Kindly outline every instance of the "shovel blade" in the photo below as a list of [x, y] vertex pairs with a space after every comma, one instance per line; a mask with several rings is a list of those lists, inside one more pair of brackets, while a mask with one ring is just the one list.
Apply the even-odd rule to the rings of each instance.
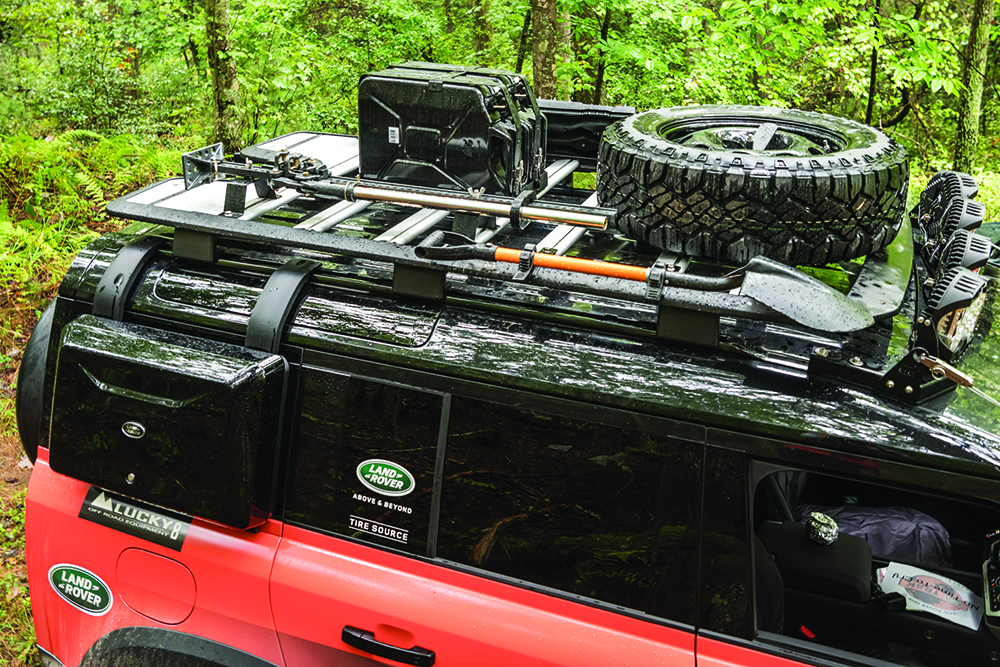
[[849, 332], [863, 329], [873, 325], [874, 319], [868, 308], [815, 278], [796, 269], [763, 257], [754, 257], [744, 268], [744, 277], [740, 293], [756, 300], [802, 325], [824, 332]]

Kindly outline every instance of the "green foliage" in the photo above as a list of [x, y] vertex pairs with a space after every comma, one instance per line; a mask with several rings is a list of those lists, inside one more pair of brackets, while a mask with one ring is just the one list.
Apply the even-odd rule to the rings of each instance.
[[356, 84], [362, 74], [404, 61], [434, 59], [444, 62], [467, 62], [468, 53], [457, 57], [446, 34], [444, 17], [427, 12], [414, 3], [397, 0], [382, 0], [333, 6], [308, 0], [281, 2], [274, 0], [254, 0], [233, 16], [233, 56], [237, 62], [241, 86], [243, 137], [246, 144], [299, 129], [350, 132], [356, 130]]
[[[88, 130], [74, 130], [54, 138], [38, 139], [23, 135], [0, 140], [0, 255], [4, 258], [0, 268], [0, 302], [5, 306], [0, 312], [0, 349], [7, 359], [0, 359], [0, 373], [14, 382], [14, 358], [6, 351], [23, 347], [40, 311], [51, 298], [72, 257], [98, 234], [114, 226], [103, 211], [111, 198], [173, 174], [172, 170], [179, 168], [181, 148], [166, 147], [125, 135], [109, 139]], [[0, 394], [0, 436], [14, 436], [13, 394], [6, 382]]]
[[66, 1], [0, 0], [0, 6], [6, 5], [9, 17], [0, 28], [0, 80], [0, 134], [15, 134], [26, 129], [36, 134], [76, 127], [109, 133], [166, 133], [177, 126], [200, 125], [205, 81], [193, 67], [185, 47], [201, 38], [196, 19], [200, 12], [162, 3], [155, 10], [148, 0], [130, 0], [121, 5], [97, 0]]
[[979, 194], [976, 199], [986, 206], [986, 221], [993, 221], [1000, 220], [1000, 171], [995, 170], [991, 171], [983, 170], [973, 174], [979, 186]]
[[[74, 230], [70, 224], [41, 225], [27, 221], [16, 225], [12, 222], [4, 207], [0, 207], [0, 244], [6, 261], [0, 276], [6, 290], [17, 291], [18, 297], [33, 307], [39, 306], [53, 286], [55, 275], [64, 272], [68, 258], [97, 235], [86, 230]], [[3, 334], [21, 335], [20, 328], [14, 329], [4, 327]]]
[[0, 505], [0, 554], [6, 566], [16, 562], [20, 567], [4, 568], [5, 573], [0, 578], [0, 658], [3, 664], [13, 667], [36, 664], [33, 654], [35, 638], [27, 581], [24, 569], [24, 502], [25, 492], [21, 491]]
[[108, 200], [140, 185], [170, 175], [180, 164], [179, 150], [143, 140], [131, 135], [120, 135], [109, 139], [89, 130], [74, 130], [55, 137], [36, 139], [26, 135], [10, 137], [0, 143], [0, 193], [9, 204], [8, 216], [15, 220], [24, 220], [32, 224], [67, 224], [78, 226], [103, 216], [103, 209]]
[[[884, 124], [923, 164], [950, 160], [961, 63], [958, 52], [967, 38], [966, 3], [851, 0], [559, 0], [564, 40], [558, 59], [560, 97], [590, 101], [598, 86], [597, 73], [603, 67], [600, 102], [645, 108], [704, 103], [760, 104], [804, 108], [862, 120], [871, 108], [873, 125]], [[210, 127], [210, 102], [203, 8], [192, 0], [53, 0], [0, 0], [0, 65], [0, 134], [43, 133], [76, 127], [100, 132], [193, 136]], [[420, 60], [514, 68], [528, 0], [378, 0], [329, 3], [324, 0], [244, 0], [232, 6], [231, 56], [236, 61], [239, 77], [241, 138], [244, 145], [299, 129], [351, 132], [356, 129], [356, 86], [361, 74], [403, 61]], [[995, 116], [998, 96], [987, 94], [985, 117]], [[530, 38], [523, 70], [531, 77]], [[871, 66], [873, 49], [877, 60], [873, 81]]]

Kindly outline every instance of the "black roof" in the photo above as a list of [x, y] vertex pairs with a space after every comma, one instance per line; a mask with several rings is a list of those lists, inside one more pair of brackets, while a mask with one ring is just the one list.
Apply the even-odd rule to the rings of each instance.
[[[872, 314], [872, 325], [852, 331], [820, 331], [747, 295], [672, 287], [670, 276], [684, 273], [716, 280], [733, 269], [651, 251], [612, 233], [535, 222], [522, 230], [499, 219], [471, 229], [479, 241], [520, 250], [530, 243], [540, 249], [561, 234], [574, 236], [565, 255], [643, 267], [666, 266], [667, 284], [652, 292], [648, 283], [541, 268], [530, 269], [473, 256], [440, 259], [417, 254], [417, 245], [434, 231], [455, 229], [456, 215], [382, 202], [344, 202], [282, 189], [276, 199], [260, 198], [248, 187], [242, 212], [226, 212], [226, 182], [209, 181], [185, 191], [183, 179], [170, 178], [111, 203], [109, 213], [140, 223], [105, 239], [79, 257], [63, 288], [78, 298], [90, 298], [109, 255], [133, 235], [187, 233], [186, 248], [210, 241], [222, 249], [211, 273], [196, 264], [160, 261], [137, 291], [131, 308], [139, 315], [209, 320], [222, 331], [238, 334], [268, 274], [293, 255], [320, 261], [287, 337], [308, 350], [305, 355], [332, 353], [433, 374], [437, 383], [463, 380], [623, 409], [707, 428], [710, 439], [728, 429], [750, 435], [1000, 479], [1000, 409], [969, 389], [952, 385], [926, 392], [919, 404], [874, 385], [908, 353], [907, 344], [914, 317], [911, 244], [908, 224], [890, 251], [861, 264], [816, 268], [812, 272], [836, 284]], [[960, 363], [982, 392], [1000, 399], [1000, 333], [991, 328], [997, 308], [992, 283], [975, 342]], [[254, 148], [265, 151], [296, 143], [305, 154], [311, 141], [317, 158], [349, 178], [357, 167], [351, 137], [298, 132]], [[664, 334], [664, 315], [691, 322], [686, 329], [715, 328], [716, 336], [700, 340]], [[593, 193], [566, 184], [553, 187], [548, 199], [579, 204]], [[165, 254], [185, 255], [176, 241]]]

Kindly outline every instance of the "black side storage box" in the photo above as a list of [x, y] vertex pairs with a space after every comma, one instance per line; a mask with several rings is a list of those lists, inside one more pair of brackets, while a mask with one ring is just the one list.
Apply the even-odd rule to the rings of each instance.
[[57, 363], [50, 444], [51, 469], [128, 496], [174, 510], [242, 528], [261, 523], [273, 507], [278, 433], [287, 371], [283, 357], [240, 347], [84, 315], [67, 325], [63, 331]]
[[411, 62], [362, 76], [359, 85], [359, 131], [360, 173], [363, 178], [461, 190], [485, 188], [486, 193], [515, 196], [525, 189], [538, 189], [544, 182], [546, 120], [540, 112], [532, 90], [524, 77], [507, 71]]

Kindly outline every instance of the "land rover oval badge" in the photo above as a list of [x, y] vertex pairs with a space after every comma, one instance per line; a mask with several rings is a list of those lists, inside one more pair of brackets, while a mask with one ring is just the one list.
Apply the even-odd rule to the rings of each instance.
[[95, 574], [81, 567], [69, 564], [58, 564], [49, 569], [49, 581], [56, 593], [71, 605], [92, 616], [101, 616], [109, 612], [114, 600], [109, 588], [102, 579]]
[[404, 496], [412, 492], [415, 486], [414, 478], [410, 472], [400, 465], [389, 461], [378, 459], [370, 459], [361, 463], [357, 468], [356, 474], [364, 486], [378, 494], [394, 497]]
[[123, 424], [121, 428], [123, 434], [132, 439], [141, 439], [146, 433], [145, 427], [141, 423], [133, 421], [128, 421]]

